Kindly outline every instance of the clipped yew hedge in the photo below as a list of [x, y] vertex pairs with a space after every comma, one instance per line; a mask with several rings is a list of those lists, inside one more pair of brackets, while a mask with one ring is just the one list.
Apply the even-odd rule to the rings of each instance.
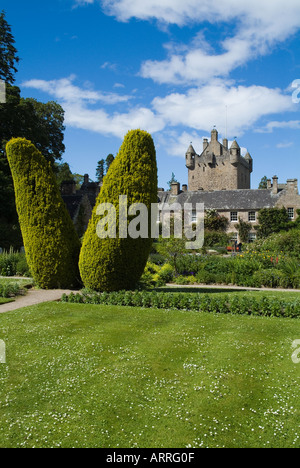
[[62, 199], [53, 173], [50, 165], [30, 141], [18, 138], [12, 140], [7, 144], [6, 151], [14, 183], [17, 210], [23, 238], [27, 261], [32, 275], [39, 286], [44, 289], [73, 288], [78, 286], [80, 279], [78, 264], [80, 248], [80, 242], [67, 209]]
[[248, 315], [274, 317], [300, 318], [300, 299], [288, 301], [264, 296], [260, 298], [256, 298], [240, 297], [228, 294], [225, 294], [220, 297], [211, 297], [211, 295], [199, 293], [187, 293], [155, 291], [119, 291], [110, 293], [106, 292], [101, 293], [84, 291], [77, 294], [63, 295], [61, 302], [124, 306], [163, 309], [167, 310], [172, 309], [216, 313], [240, 315]]
[[[155, 147], [151, 135], [143, 130], [132, 130], [126, 135], [123, 143], [104, 180], [102, 188], [97, 200], [89, 225], [84, 237], [81, 251], [79, 264], [82, 280], [85, 286], [97, 291], [114, 291], [134, 288], [144, 271], [151, 248], [152, 243], [151, 234], [151, 203], [157, 203], [157, 168]], [[125, 238], [119, 235], [119, 217], [120, 211], [119, 196], [127, 196], [128, 207], [133, 204], [140, 203], [144, 204], [148, 210], [148, 232], [147, 238], [140, 237], [133, 239], [129, 235]], [[114, 207], [116, 218], [116, 238], [99, 236], [99, 223], [107, 218], [112, 223], [114, 218], [109, 218], [107, 212], [99, 215], [98, 206], [105, 203], [110, 204]], [[126, 231], [132, 219], [130, 215], [124, 227]]]

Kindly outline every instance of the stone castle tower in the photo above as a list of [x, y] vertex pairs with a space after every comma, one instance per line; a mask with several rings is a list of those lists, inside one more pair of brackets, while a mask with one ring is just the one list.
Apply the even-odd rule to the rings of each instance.
[[253, 160], [248, 152], [243, 158], [239, 145], [235, 139], [229, 150], [227, 138], [223, 140], [223, 144], [218, 141], [218, 132], [214, 129], [211, 133], [211, 142], [204, 138], [202, 154], [197, 155], [191, 143], [186, 154], [186, 166], [188, 169], [188, 191], [195, 191], [227, 190], [250, 189], [251, 184], [250, 179], [253, 168]]

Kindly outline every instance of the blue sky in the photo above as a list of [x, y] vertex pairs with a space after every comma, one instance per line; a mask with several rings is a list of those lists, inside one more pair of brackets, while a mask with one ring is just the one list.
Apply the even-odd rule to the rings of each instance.
[[252, 188], [257, 188], [261, 177], [278, 175], [281, 182], [300, 177], [300, 109], [298, 88], [293, 87], [300, 78], [300, 0], [184, 0], [60, 0], [28, 1], [2, 0], [1, 5], [12, 28], [21, 61], [16, 83], [21, 89], [23, 97], [33, 97], [42, 101], [57, 100], [66, 111], [65, 158], [74, 172], [87, 173], [94, 179], [97, 161], [111, 153], [116, 154], [127, 131], [133, 128], [141, 128], [150, 132], [156, 145], [159, 173], [159, 185], [166, 188], [173, 171], [180, 183], [187, 183], [187, 171], [184, 160], [185, 153], [191, 141], [199, 154], [202, 150], [202, 139], [209, 136], [212, 128], [216, 125], [221, 139], [226, 136], [226, 107], [227, 111], [227, 136], [230, 141], [236, 136], [241, 147], [248, 150], [254, 159], [254, 172], [252, 178]]

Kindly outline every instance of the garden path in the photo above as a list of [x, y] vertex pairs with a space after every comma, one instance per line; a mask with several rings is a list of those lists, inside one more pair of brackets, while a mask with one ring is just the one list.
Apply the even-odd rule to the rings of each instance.
[[[20, 296], [13, 302], [0, 305], [0, 314], [3, 313], [42, 303], [55, 301], [59, 301], [64, 293], [68, 295], [72, 292], [75, 293], [79, 291], [63, 290], [48, 290], [30, 289], [25, 296]], [[181, 288], [217, 289], [221, 289], [240, 290], [269, 291], [273, 291], [275, 289], [267, 288], [254, 288], [234, 286], [222, 285], [185, 285]], [[276, 289], [275, 291], [296, 292], [300, 292], [300, 290], [288, 289]], [[182, 286], [171, 284], [167, 284], [166, 287], [171, 288], [179, 288]]]
[[170, 283], [171, 284], [166, 284], [166, 287], [171, 288], [190, 288], [197, 289], [195, 288], [204, 289], [214, 289], [235, 290], [263, 291], [288, 292], [300, 292], [300, 289], [289, 289], [271, 288], [263, 287], [265, 288], [237, 286], [231, 285], [210, 285], [212, 284], [206, 285], [200, 284], [188, 285], [183, 285], [181, 286], [176, 284]]
[[13, 311], [21, 308], [38, 304], [46, 302], [56, 301], [60, 300], [63, 294], [69, 294], [73, 291], [69, 290], [46, 290], [30, 289], [25, 296], [18, 296], [14, 302], [3, 304], [0, 305], [0, 314], [6, 312]]

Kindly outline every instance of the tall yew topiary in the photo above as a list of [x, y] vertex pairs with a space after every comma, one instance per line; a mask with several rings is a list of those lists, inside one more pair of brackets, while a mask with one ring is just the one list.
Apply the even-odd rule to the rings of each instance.
[[78, 261], [80, 249], [80, 242], [66, 207], [62, 199], [50, 165], [32, 143], [25, 139], [17, 138], [12, 140], [7, 144], [6, 151], [14, 182], [17, 211], [21, 228], [27, 260], [32, 274], [39, 286], [44, 289], [69, 288], [77, 287], [80, 277], [78, 266]]
[[[79, 264], [82, 280], [85, 286], [98, 291], [111, 291], [134, 288], [143, 273], [150, 251], [152, 243], [151, 234], [151, 203], [157, 203], [157, 168], [155, 147], [151, 135], [141, 130], [131, 130], [126, 136], [117, 156], [111, 165], [107, 174], [104, 179], [102, 188], [97, 200], [89, 225], [83, 240]], [[147, 207], [146, 226], [136, 226], [135, 232], [142, 231], [141, 235], [134, 238], [129, 235], [123, 236], [131, 223], [137, 221], [140, 213], [128, 215], [128, 219], [121, 227], [122, 234], [120, 236], [120, 226], [119, 215], [126, 207], [119, 206], [119, 196], [127, 197], [128, 207], [134, 204], [141, 203]], [[107, 219], [106, 229], [111, 237], [105, 237], [105, 233], [99, 237], [99, 225], [104, 224]], [[100, 206], [104, 206], [109, 203], [113, 207], [112, 211], [99, 211]], [[115, 230], [116, 237], [112, 239], [113, 223], [116, 219]]]

